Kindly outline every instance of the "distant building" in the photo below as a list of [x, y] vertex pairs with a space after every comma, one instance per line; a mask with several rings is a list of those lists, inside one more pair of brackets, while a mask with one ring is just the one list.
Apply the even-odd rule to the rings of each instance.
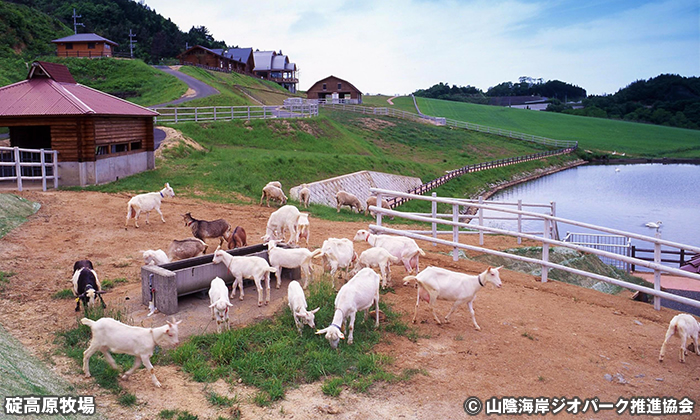
[[93, 33], [82, 33], [71, 35], [66, 37], [53, 40], [51, 42], [57, 45], [57, 56], [64, 57], [84, 57], [88, 58], [95, 57], [113, 57], [113, 50], [118, 44], [110, 40]]
[[314, 83], [307, 91], [307, 99], [327, 100], [327, 102], [344, 103], [353, 103], [358, 104], [362, 103], [362, 94], [360, 90], [347, 81], [331, 75]]
[[233, 48], [223, 52], [223, 55], [235, 61], [243, 64], [243, 73], [248, 74], [253, 74], [253, 72], [255, 65], [253, 53], [253, 48]]
[[296, 64], [290, 62], [288, 56], [283, 55], [281, 51], [278, 53], [274, 51], [255, 51], [253, 54], [255, 63], [254, 74], [260, 78], [273, 81], [277, 83], [292, 93], [296, 93], [297, 89], [298, 80], [296, 76], [297, 68]]
[[188, 49], [177, 56], [182, 65], [192, 65], [212, 70], [227, 72], [234, 72], [246, 74], [252, 74], [254, 63], [252, 55], [252, 48], [242, 49], [232, 49], [228, 50], [220, 49], [211, 49], [198, 45]]
[[33, 62], [26, 80], [0, 88], [0, 126], [10, 127], [10, 146], [31, 149], [49, 149], [58, 151], [59, 186], [85, 185], [105, 183], [155, 167], [153, 117], [159, 113], [77, 83], [65, 65], [45, 62]]

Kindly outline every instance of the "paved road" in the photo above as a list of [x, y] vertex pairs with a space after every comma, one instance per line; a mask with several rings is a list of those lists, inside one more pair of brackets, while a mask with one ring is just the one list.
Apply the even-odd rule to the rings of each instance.
[[161, 104], [150, 106], [150, 108], [163, 107], [170, 105], [176, 105], [188, 101], [214, 95], [219, 93], [219, 91], [210, 86], [205, 83], [198, 80], [179, 71], [171, 69], [167, 66], [153, 66], [157, 69], [172, 75], [185, 82], [189, 88], [193, 89], [196, 93], [192, 96], [182, 97], [176, 100]]

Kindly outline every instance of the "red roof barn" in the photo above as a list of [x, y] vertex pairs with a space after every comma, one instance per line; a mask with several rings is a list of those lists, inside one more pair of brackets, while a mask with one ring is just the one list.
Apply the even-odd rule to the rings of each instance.
[[31, 149], [52, 149], [58, 151], [60, 186], [97, 184], [111, 181], [155, 167], [153, 129], [153, 117], [159, 113], [77, 83], [64, 65], [45, 62], [33, 62], [26, 80], [0, 88], [0, 126], [7, 126], [10, 130], [10, 146]]
[[324, 100], [335, 103], [351, 103], [358, 104], [362, 103], [362, 94], [360, 90], [347, 81], [331, 75], [314, 83], [307, 91], [307, 98], [310, 99]]

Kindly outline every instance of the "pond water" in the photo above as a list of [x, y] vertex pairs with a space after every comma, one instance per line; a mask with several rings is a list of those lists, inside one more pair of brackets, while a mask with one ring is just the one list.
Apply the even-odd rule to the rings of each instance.
[[[556, 203], [556, 215], [563, 218], [654, 237], [655, 229], [646, 227], [645, 223], [661, 221], [661, 238], [671, 241], [700, 247], [700, 165], [674, 164], [631, 164], [627, 165], [585, 165], [563, 171], [502, 190], [488, 201], [516, 202], [519, 198], [525, 203]], [[581, 228], [559, 224], [558, 228], [562, 239], [566, 232], [586, 232]], [[528, 222], [537, 225], [524, 226], [524, 230], [542, 231], [542, 222]], [[493, 221], [492, 225], [503, 225], [503, 222]]]

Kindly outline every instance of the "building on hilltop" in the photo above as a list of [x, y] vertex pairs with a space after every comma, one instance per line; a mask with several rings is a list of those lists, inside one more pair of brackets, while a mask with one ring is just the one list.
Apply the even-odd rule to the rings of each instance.
[[246, 62], [242, 62], [226, 54], [225, 50], [221, 49], [210, 49], [200, 45], [196, 45], [188, 49], [177, 56], [181, 65], [192, 65], [206, 69], [227, 72], [235, 72], [239, 73], [250, 74]]
[[292, 93], [296, 93], [297, 89], [298, 80], [296, 76], [297, 68], [296, 64], [290, 62], [288, 56], [283, 55], [281, 51], [278, 53], [274, 51], [256, 51], [253, 53], [255, 66], [254, 73], [257, 77], [275, 82], [283, 87]]
[[243, 73], [248, 74], [252, 74], [255, 66], [252, 48], [232, 48], [224, 51], [223, 55], [233, 60], [244, 64], [244, 69]]
[[97, 57], [113, 57], [114, 53], [113, 48], [119, 45], [117, 43], [93, 33], [83, 33], [71, 35], [66, 37], [53, 40], [51, 42], [57, 45], [57, 56], [64, 57], [84, 57], [88, 58]]
[[58, 174], [61, 186], [87, 185], [105, 183], [155, 167], [153, 118], [159, 113], [77, 83], [65, 65], [37, 61], [32, 64], [26, 80], [0, 88], [0, 126], [10, 127], [10, 146], [28, 149], [49, 149], [58, 151]]
[[307, 91], [307, 99], [320, 100], [335, 103], [343, 103], [362, 104], [362, 94], [360, 90], [347, 81], [331, 75], [314, 83]]

